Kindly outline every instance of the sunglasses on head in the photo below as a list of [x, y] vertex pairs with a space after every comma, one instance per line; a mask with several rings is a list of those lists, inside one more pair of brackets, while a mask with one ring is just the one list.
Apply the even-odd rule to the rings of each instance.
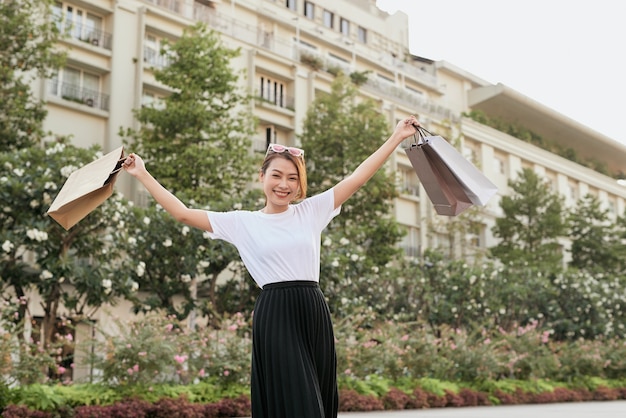
[[266, 153], [266, 157], [270, 152], [270, 151], [274, 153], [280, 153], [287, 152], [293, 156], [296, 157], [302, 157], [304, 154], [304, 150], [303, 150], [299, 148], [292, 147], [288, 147], [283, 145], [273, 143], [269, 143], [268, 149]]

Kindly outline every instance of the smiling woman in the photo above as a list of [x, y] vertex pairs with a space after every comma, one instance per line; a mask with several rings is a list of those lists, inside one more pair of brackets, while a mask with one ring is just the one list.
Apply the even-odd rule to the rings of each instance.
[[419, 122], [412, 116], [399, 122], [391, 136], [350, 175], [331, 188], [306, 199], [307, 177], [303, 149], [270, 143], [259, 174], [266, 200], [265, 206], [259, 211], [239, 210], [227, 212], [202, 211], [188, 208], [149, 174], [140, 156], [131, 154], [124, 163], [125, 169], [143, 184], [161, 206], [179, 221], [207, 231], [211, 238], [227, 241], [236, 247], [245, 266], [256, 283], [263, 289], [255, 305], [253, 323], [252, 374], [251, 383], [252, 415], [256, 418], [337, 418], [338, 404], [335, 339], [329, 308], [319, 286], [321, 233], [334, 217], [338, 215], [342, 204], [374, 175], [405, 138], [414, 134]]

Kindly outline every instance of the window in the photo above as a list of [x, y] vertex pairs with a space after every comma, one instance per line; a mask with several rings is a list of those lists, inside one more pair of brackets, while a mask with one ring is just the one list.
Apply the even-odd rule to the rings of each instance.
[[69, 5], [58, 2], [53, 5], [53, 14], [56, 20], [56, 25], [61, 32], [66, 34], [75, 39], [90, 43], [96, 46], [103, 46], [104, 39], [102, 30], [103, 26], [103, 18], [85, 10], [77, 8], [73, 5]]
[[158, 94], [148, 91], [144, 91], [142, 95], [142, 107], [151, 107], [157, 109], [165, 109], [165, 104], [162, 97]]
[[65, 67], [57, 72], [57, 74], [51, 79], [49, 92], [54, 96], [58, 96], [66, 100], [75, 102], [86, 105], [90, 107], [97, 107], [108, 111], [108, 96], [100, 94], [101, 78], [99, 75], [90, 73], [77, 68]]
[[144, 61], [151, 66], [159, 68], [166, 67], [169, 63], [167, 55], [161, 53], [162, 45], [164, 40], [157, 37], [156, 35], [146, 34], [144, 45]]
[[324, 10], [323, 17], [323, 22], [324, 26], [332, 29], [334, 26], [334, 14], [328, 10]]
[[357, 35], [358, 41], [365, 44], [366, 42], [367, 44], [367, 30], [364, 28], [360, 26], [359, 26], [357, 31]]
[[400, 243], [400, 247], [404, 250], [406, 256], [412, 258], [418, 258], [421, 254], [419, 235], [419, 230], [414, 227], [406, 227], [407, 234], [403, 237]]
[[377, 73], [377, 79], [386, 83], [390, 84], [395, 85], [395, 80], [394, 80], [391, 78], [386, 76], [379, 73]]
[[399, 167], [400, 185], [400, 192], [403, 194], [412, 196], [419, 197], [419, 181], [413, 169], [408, 167]]
[[309, 1], [305, 1], [304, 4], [304, 16], [312, 20], [314, 19], [314, 5], [313, 3]]
[[470, 226], [468, 231], [465, 237], [467, 243], [475, 248], [481, 248], [484, 241], [483, 237], [484, 235], [484, 231], [485, 227], [481, 224], [476, 222], [470, 222]]
[[293, 11], [295, 11], [297, 10], [297, 6], [296, 0], [285, 0], [286, 2], [286, 7]]
[[344, 36], [348, 37], [350, 34], [350, 22], [347, 20], [343, 18], [340, 18], [340, 31]]
[[260, 79], [259, 92], [259, 96], [263, 99], [280, 107], [287, 107], [286, 94], [286, 87], [284, 83], [272, 79], [261, 75]]
[[424, 96], [424, 93], [421, 91], [414, 88], [410, 86], [406, 86], [406, 90], [407, 90], [413, 94], [420, 96]]

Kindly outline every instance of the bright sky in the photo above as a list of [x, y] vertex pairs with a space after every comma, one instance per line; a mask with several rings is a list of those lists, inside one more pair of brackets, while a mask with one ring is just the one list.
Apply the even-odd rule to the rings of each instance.
[[434, 60], [444, 60], [490, 83], [501, 83], [542, 104], [619, 142], [626, 143], [626, 3], [621, 0], [377, 0], [377, 7], [392, 14], [399, 9], [409, 16], [409, 35], [410, 53]]

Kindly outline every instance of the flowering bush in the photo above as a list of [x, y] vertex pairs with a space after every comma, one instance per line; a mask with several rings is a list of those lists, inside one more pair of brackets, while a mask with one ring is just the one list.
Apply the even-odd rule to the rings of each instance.
[[104, 334], [100, 337], [104, 342], [90, 341], [86, 348], [90, 351], [91, 344], [97, 344], [105, 349], [101, 352], [96, 352], [93, 361], [94, 366], [101, 371], [103, 382], [115, 385], [136, 385], [149, 386], [154, 383], [178, 383], [187, 384], [205, 379], [218, 379], [224, 383], [233, 382], [247, 384], [249, 380], [249, 359], [251, 351], [250, 321], [241, 314], [237, 314], [223, 320], [221, 328], [217, 329], [207, 327], [190, 330], [183, 321], [178, 321], [172, 316], [165, 317], [154, 314], [148, 314], [142, 319], [134, 322], [126, 323], [118, 320], [116, 333]]
[[51, 376], [54, 380], [63, 380], [66, 370], [61, 364], [66, 360], [62, 355], [64, 348], [73, 343], [65, 336], [57, 335], [53, 344], [45, 347], [33, 339], [32, 331], [20, 317], [17, 312], [24, 302], [23, 298], [9, 300], [0, 300], [0, 388], [4, 385], [12, 386], [18, 384], [44, 383], [49, 381]]

